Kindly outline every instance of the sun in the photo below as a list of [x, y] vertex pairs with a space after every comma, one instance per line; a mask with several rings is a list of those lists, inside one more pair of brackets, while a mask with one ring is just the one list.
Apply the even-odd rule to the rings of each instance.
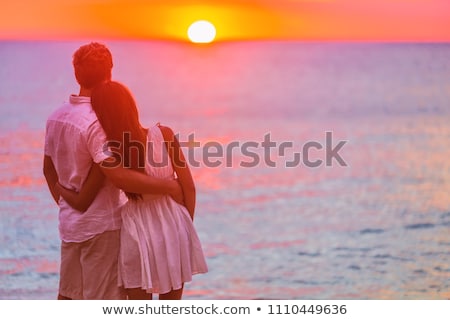
[[212, 23], [208, 21], [204, 20], [198, 20], [191, 24], [188, 29], [187, 33], [189, 38], [191, 42], [196, 43], [211, 43], [215, 39], [216, 33], [216, 29]]

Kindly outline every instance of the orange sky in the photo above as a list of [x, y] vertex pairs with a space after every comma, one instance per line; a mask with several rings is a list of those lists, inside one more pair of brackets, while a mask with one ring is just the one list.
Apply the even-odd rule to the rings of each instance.
[[205, 19], [215, 23], [217, 30], [217, 40], [254, 39], [344, 40], [419, 41], [450, 41], [450, 0], [255, 0], [194, 0], [45, 0], [1, 0], [0, 23], [0, 39], [53, 39], [94, 38], [131, 38], [186, 39], [186, 31], [190, 23], [198, 19]]

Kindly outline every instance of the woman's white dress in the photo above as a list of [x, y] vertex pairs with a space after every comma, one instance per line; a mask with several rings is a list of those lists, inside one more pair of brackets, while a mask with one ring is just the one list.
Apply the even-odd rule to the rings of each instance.
[[[164, 293], [181, 288], [183, 283], [191, 281], [192, 275], [207, 272], [207, 267], [200, 242], [187, 209], [168, 196], [148, 195], [143, 195], [143, 200], [130, 200], [123, 208], [122, 212], [121, 249], [119, 259], [119, 285], [129, 288], [141, 288], [150, 293]], [[148, 138], [146, 168], [146, 174], [159, 178], [174, 179], [174, 170], [166, 149], [163, 136], [158, 125], [148, 129]]]

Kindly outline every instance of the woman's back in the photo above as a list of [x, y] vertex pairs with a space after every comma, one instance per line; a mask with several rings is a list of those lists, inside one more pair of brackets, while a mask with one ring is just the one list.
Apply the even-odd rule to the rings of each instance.
[[147, 139], [146, 154], [146, 159], [145, 170], [147, 174], [155, 177], [165, 179], [169, 179], [174, 178], [174, 172], [171, 160], [168, 153], [165, 141], [160, 128], [158, 124], [148, 129]]

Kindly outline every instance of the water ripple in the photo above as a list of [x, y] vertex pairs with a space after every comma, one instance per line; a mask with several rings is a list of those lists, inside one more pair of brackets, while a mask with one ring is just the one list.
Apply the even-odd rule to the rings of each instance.
[[438, 266], [433, 269], [439, 272], [450, 272], [450, 268], [443, 268], [440, 266]]
[[313, 257], [317, 257], [321, 255], [319, 252], [313, 253], [300, 251], [299, 253], [298, 251], [298, 255], [301, 256]]
[[426, 229], [435, 227], [436, 226], [432, 223], [420, 223], [416, 224], [413, 224], [405, 226], [405, 229], [411, 230], [420, 229]]
[[352, 265], [348, 266], [348, 270], [349, 269], [357, 271], [361, 270], [361, 267], [357, 265]]
[[373, 258], [378, 259], [387, 259], [399, 261], [413, 261], [413, 259], [399, 257], [393, 256], [389, 254], [378, 254], [374, 256], [373, 257]]
[[362, 230], [361, 229], [360, 234], [380, 234], [385, 232], [385, 230], [383, 229], [377, 229], [367, 228]]

